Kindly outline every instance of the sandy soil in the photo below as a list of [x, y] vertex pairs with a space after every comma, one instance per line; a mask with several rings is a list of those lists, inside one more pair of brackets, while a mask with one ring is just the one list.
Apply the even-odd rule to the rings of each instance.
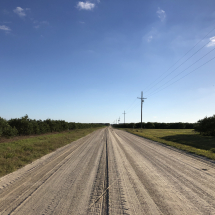
[[91, 134], [53, 152], [17, 171], [1, 178], [0, 179], [0, 214], [15, 214], [19, 215], [28, 214], [42, 215], [51, 214], [154, 214], [152, 215], [160, 214], [215, 214], [215, 165], [202, 159], [184, 153], [128, 133], [110, 128], [106, 128], [94, 132]]

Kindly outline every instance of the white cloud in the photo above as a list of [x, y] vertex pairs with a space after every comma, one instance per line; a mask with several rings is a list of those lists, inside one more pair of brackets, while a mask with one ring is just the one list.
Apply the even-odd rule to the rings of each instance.
[[12, 30], [7, 26], [3, 25], [0, 25], [0, 30], [1, 30], [8, 32]]
[[211, 37], [210, 40], [209, 44], [206, 46], [209, 47], [215, 46], [215, 36], [213, 37]]
[[152, 35], [148, 37], [147, 41], [150, 42], [152, 42], [150, 41], [154, 38], [153, 37]]
[[47, 21], [42, 21], [41, 24], [48, 25], [49, 25], [49, 22]]
[[81, 10], [92, 10], [95, 6], [95, 4], [93, 3], [91, 3], [88, 1], [84, 2], [78, 2], [77, 7], [78, 8]]
[[14, 14], [15, 12], [18, 16], [22, 17], [25, 17], [26, 15], [25, 10], [20, 7], [18, 7], [12, 11], [14, 11]]
[[144, 42], [150, 43], [155, 40], [159, 37], [159, 34], [156, 28], [152, 27], [150, 31], [145, 34], [142, 38], [144, 43], [146, 43]]
[[166, 15], [165, 11], [159, 8], [158, 8], [157, 12], [156, 12], [158, 16], [163, 23], [164, 19], [165, 21]]
[[33, 23], [35, 24], [34, 28], [37, 29], [41, 27], [41, 26], [45, 26], [46, 24], [46, 26], [50, 24], [49, 23], [48, 21], [43, 21], [39, 22], [36, 20], [34, 20]]

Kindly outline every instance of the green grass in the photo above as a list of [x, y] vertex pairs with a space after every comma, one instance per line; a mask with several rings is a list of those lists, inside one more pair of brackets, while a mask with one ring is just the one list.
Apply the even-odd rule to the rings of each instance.
[[90, 133], [100, 128], [89, 128], [87, 129], [78, 129], [60, 133], [54, 134], [40, 135], [28, 138], [20, 139], [13, 141], [13, 139], [9, 140], [0, 143], [0, 176], [3, 176], [14, 171], [35, 160], [47, 154], [80, 138], [85, 136]]
[[144, 129], [143, 128], [142, 133], [140, 129], [121, 129], [128, 132], [159, 142], [188, 152], [207, 157], [208, 158], [215, 160], [215, 137], [209, 136], [202, 136], [194, 131], [193, 129]]

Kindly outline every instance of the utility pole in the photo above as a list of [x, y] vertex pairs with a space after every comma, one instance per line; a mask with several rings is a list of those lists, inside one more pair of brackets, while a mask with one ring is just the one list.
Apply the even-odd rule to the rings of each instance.
[[142, 107], [144, 100], [144, 99], [148, 99], [147, 98], [143, 98], [143, 91], [141, 91], [141, 98], [137, 97], [139, 99], [141, 99], [141, 131], [142, 129]]
[[124, 113], [121, 114], [124, 114], [124, 125], [125, 123], [125, 114], [126, 114], [124, 110]]
[[119, 116], [118, 123], [119, 125], [120, 119], [120, 118]]

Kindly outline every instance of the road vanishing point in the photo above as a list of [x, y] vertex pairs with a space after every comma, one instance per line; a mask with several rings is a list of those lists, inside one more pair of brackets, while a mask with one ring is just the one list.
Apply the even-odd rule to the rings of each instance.
[[191, 215], [206, 214], [215, 214], [215, 165], [211, 162], [204, 159], [175, 149], [134, 135], [123, 131], [108, 127], [96, 131], [39, 159], [19, 170], [10, 174], [0, 178], [0, 214], [4, 215], [8, 214], [25, 215], [46, 215], [50, 214], [59, 215], [96, 214], [127, 214], [136, 215], [149, 214], [154, 215], [161, 214], [168, 215], [187, 214]]

